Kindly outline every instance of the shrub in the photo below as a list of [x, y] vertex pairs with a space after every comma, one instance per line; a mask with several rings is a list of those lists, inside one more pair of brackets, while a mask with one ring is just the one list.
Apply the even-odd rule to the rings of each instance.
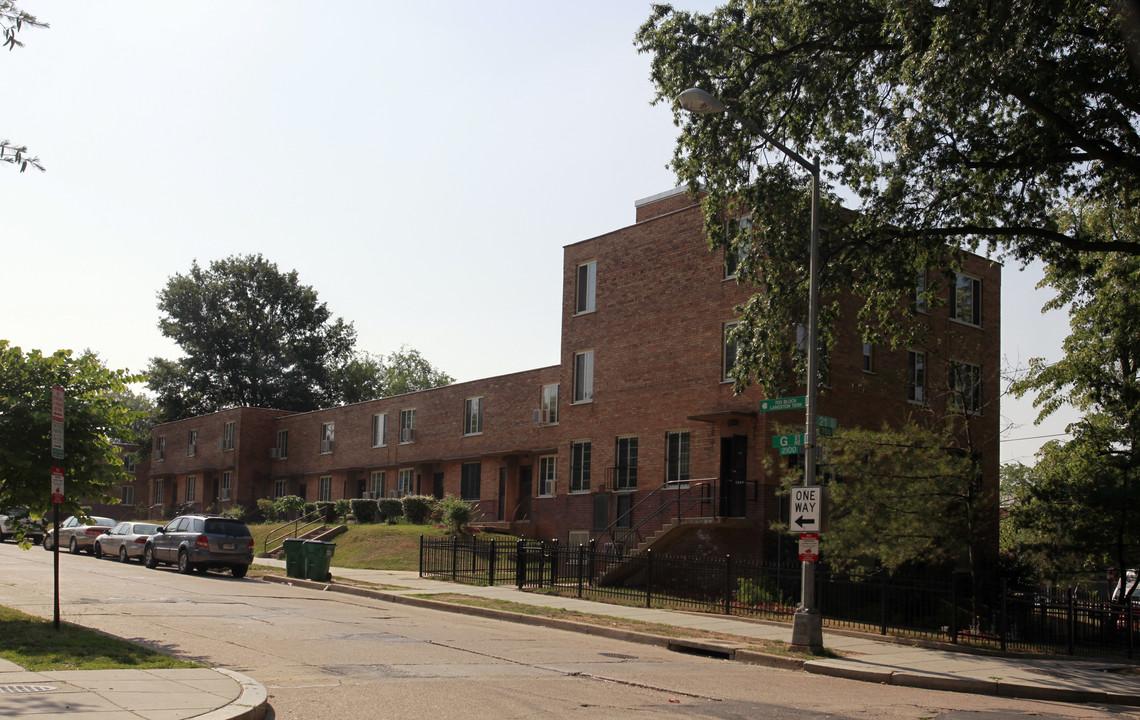
[[772, 583], [764, 578], [756, 580], [749, 578], [739, 578], [737, 582], [737, 589], [735, 593], [735, 601], [748, 606], [757, 607], [768, 605], [786, 605], [791, 604], [778, 587], [774, 587]]
[[446, 526], [449, 532], [458, 535], [468, 535], [467, 529], [474, 517], [474, 505], [449, 494], [442, 500], [437, 503], [437, 508], [441, 522]]
[[352, 513], [359, 523], [375, 523], [378, 512], [377, 501], [370, 499], [351, 499], [349, 502]]
[[351, 512], [350, 500], [346, 499], [341, 499], [334, 502], [334, 512], [336, 517], [347, 517]]
[[392, 523], [403, 515], [403, 505], [400, 499], [392, 498], [384, 498], [376, 501], [378, 506], [378, 514], [377, 521]]
[[305, 503], [304, 499], [296, 495], [286, 495], [277, 499], [275, 504], [277, 512], [277, 520], [289, 520], [296, 519], [298, 513], [305, 508]]
[[411, 524], [425, 524], [431, 516], [432, 508], [436, 501], [433, 497], [421, 495], [407, 495], [401, 499], [403, 511], [403, 515]]
[[311, 502], [306, 502], [303, 507], [301, 514], [303, 515], [307, 515], [314, 512], [318, 509], [318, 504]]
[[335, 523], [337, 519], [336, 505], [332, 502], [326, 501], [321, 501], [316, 503], [316, 509], [320, 511], [322, 520], [326, 523]]
[[236, 505], [221, 511], [221, 516], [238, 520], [244, 522], [248, 522], [250, 519], [246, 508], [240, 505]]
[[279, 519], [277, 505], [273, 500], [266, 498], [261, 498], [257, 500], [257, 508], [263, 519], [267, 522], [275, 522]]
[[162, 518], [165, 520], [170, 520], [174, 518], [177, 513], [177, 509], [172, 506], [165, 506], [162, 510]]

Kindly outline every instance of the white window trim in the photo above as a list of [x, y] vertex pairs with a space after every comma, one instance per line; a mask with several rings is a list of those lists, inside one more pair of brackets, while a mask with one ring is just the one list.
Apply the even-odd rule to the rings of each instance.
[[[387, 419], [388, 413], [377, 413], [372, 416], [372, 429], [371, 448], [387, 447]], [[379, 434], [379, 442], [377, 442], [377, 422], [379, 418], [381, 426]]]
[[321, 427], [320, 442], [320, 454], [332, 454], [335, 449], [335, 421], [322, 423]]
[[[721, 354], [721, 384], [732, 383], [735, 381], [728, 372], [729, 332], [741, 323], [738, 321], [727, 321], [722, 323]], [[738, 354], [738, 344], [734, 342], [734, 351], [733, 366], [735, 366]]]
[[[593, 349], [575, 352], [573, 362], [573, 399], [572, 404], [576, 405], [592, 403], [594, 396], [594, 385], [595, 351]], [[579, 375], [579, 358], [589, 356], [588, 367], [583, 370], [588, 376], [588, 383], [583, 383], [582, 379]], [[584, 396], [579, 400], [579, 391], [580, 385], [588, 385], [588, 397]]]
[[[597, 283], [597, 259], [577, 264], [575, 275], [575, 293], [574, 297], [575, 309], [575, 316], [590, 314], [596, 312]], [[579, 307], [579, 298], [581, 294], [582, 268], [587, 268], [586, 275], [587, 288], [584, 309]]]
[[[464, 409], [464, 430], [463, 434], [465, 437], [482, 435], [484, 422], [484, 396], [465, 398]], [[472, 404], [477, 402], [477, 427], [472, 427]]]
[[[592, 440], [577, 440], [570, 443], [570, 463], [568, 485], [568, 494], [575, 495], [589, 494], [593, 483]], [[575, 468], [578, 467], [574, 462], [575, 447], [581, 445], [590, 445], [590, 477], [586, 481], [586, 486], [575, 489], [573, 486], [574, 480]]]
[[[962, 272], [955, 273], [954, 285], [952, 290], [953, 296], [951, 306], [952, 311], [949, 318], [952, 322], [969, 327], [982, 328], [982, 298], [983, 294], [982, 285], [982, 279], [971, 274]], [[975, 306], [972, 308], [977, 316], [977, 323], [972, 320], [963, 320], [958, 317], [959, 311], [957, 299], [959, 278], [969, 278], [972, 282], [977, 284], [977, 294]]]
[[[916, 405], [925, 406], [927, 397], [927, 360], [925, 351], [917, 349], [908, 349], [906, 387], [908, 391], [908, 403]], [[922, 356], [922, 384], [912, 384], [910, 374], [910, 355]], [[910, 388], [915, 387], [921, 388], [921, 399], [910, 399]]]
[[[560, 405], [560, 383], [552, 383], [543, 385], [540, 397], [540, 410], [544, 412], [547, 419], [545, 424], [550, 425], [559, 425]], [[549, 398], [547, 391], [553, 387], [553, 392]]]
[[[415, 443], [416, 427], [416, 408], [405, 408], [400, 410], [400, 430], [399, 445], [410, 444]], [[406, 418], [411, 421], [406, 424], [405, 421]]]
[[[538, 493], [535, 497], [546, 498], [555, 497], [558, 469], [558, 455], [545, 455], [539, 457], [538, 468]], [[553, 472], [549, 480], [549, 492], [542, 492], [544, 479], [542, 471], [544, 459], [548, 461]]]

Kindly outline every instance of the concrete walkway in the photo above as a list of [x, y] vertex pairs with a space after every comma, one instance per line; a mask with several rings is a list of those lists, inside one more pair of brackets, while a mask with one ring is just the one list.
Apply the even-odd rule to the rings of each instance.
[[[363, 570], [332, 567], [333, 585], [284, 579], [284, 561], [257, 558], [256, 564], [281, 569], [278, 581], [369, 595], [383, 600], [428, 605], [447, 610], [622, 637], [631, 641], [680, 646], [704, 645], [699, 650], [745, 662], [800, 668], [807, 672], [873, 682], [941, 690], [1054, 701], [1091, 702], [1140, 706], [1140, 666], [1106, 660], [1095, 661], [1056, 656], [1005, 657], [923, 647], [862, 634], [824, 631], [824, 646], [843, 658], [802, 661], [746, 650], [746, 643], [687, 643], [645, 633], [608, 632], [595, 626], [433, 602], [408, 596], [427, 593], [457, 593], [623, 618], [789, 643], [791, 639], [791, 624], [768, 623], [724, 616], [622, 606], [520, 591], [511, 586], [475, 586], [424, 579], [414, 572]], [[361, 593], [360, 589], [334, 583], [336, 577], [380, 586], [378, 590]]]

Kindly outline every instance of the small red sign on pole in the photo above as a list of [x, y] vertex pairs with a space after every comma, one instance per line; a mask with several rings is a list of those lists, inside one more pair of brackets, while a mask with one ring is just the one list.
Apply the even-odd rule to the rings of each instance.
[[799, 560], [803, 562], [818, 562], [819, 556], [819, 533], [801, 533], [799, 537]]
[[51, 472], [51, 501], [55, 504], [60, 504], [64, 502], [64, 472], [62, 468], [58, 467], [52, 467]]

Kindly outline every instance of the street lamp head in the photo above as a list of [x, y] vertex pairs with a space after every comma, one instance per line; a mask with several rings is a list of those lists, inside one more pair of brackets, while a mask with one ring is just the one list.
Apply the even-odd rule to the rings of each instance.
[[697, 88], [691, 88], [682, 92], [678, 97], [679, 104], [688, 111], [700, 114], [708, 114], [724, 112], [727, 110], [726, 106], [705, 90]]

